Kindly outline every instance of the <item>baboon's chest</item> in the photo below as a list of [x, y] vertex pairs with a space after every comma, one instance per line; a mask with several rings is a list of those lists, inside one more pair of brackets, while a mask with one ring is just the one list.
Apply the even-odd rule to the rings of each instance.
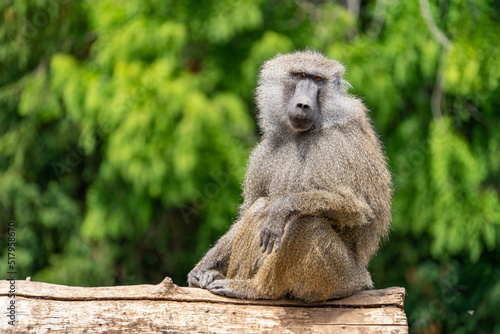
[[288, 194], [323, 189], [329, 184], [332, 179], [331, 173], [334, 173], [335, 158], [331, 154], [323, 153], [321, 148], [315, 147], [310, 148], [298, 147], [294, 145], [288, 145], [277, 150], [269, 157], [271, 162], [269, 166], [271, 170], [268, 181], [268, 192], [270, 196], [282, 196]]

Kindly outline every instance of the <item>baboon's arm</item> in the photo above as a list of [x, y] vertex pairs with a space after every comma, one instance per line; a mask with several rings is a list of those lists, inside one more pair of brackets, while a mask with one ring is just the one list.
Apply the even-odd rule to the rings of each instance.
[[[240, 208], [240, 217], [231, 227], [205, 255], [195, 267], [188, 275], [188, 282], [190, 286], [205, 288], [214, 280], [221, 279], [225, 277], [228, 267], [230, 258], [232, 251], [234, 240], [240, 228], [244, 214], [255, 201], [253, 197], [249, 196]], [[267, 201], [264, 200], [259, 202], [260, 204], [253, 207], [256, 212], [264, 210], [267, 205]]]
[[188, 282], [190, 286], [205, 288], [214, 280], [224, 278], [228, 266], [234, 239], [239, 229], [240, 223], [238, 220], [232, 226], [205, 255], [188, 275]]
[[289, 218], [293, 215], [318, 215], [330, 218], [342, 225], [349, 226], [366, 224], [374, 216], [372, 210], [364, 198], [355, 194], [353, 190], [346, 187], [341, 187], [334, 192], [324, 191], [313, 191], [295, 194], [284, 198], [288, 205], [285, 206], [282, 214], [286, 214], [286, 209], [290, 207], [290, 210], [285, 218]]
[[292, 217], [313, 215], [330, 218], [331, 221], [342, 226], [351, 226], [367, 224], [374, 215], [372, 210], [364, 198], [356, 195], [353, 190], [347, 187], [340, 187], [334, 192], [320, 190], [294, 194], [280, 198], [273, 203], [269, 216], [262, 229], [260, 236], [260, 244], [263, 252], [271, 253], [273, 249], [278, 250], [280, 246], [281, 240], [286, 224]]

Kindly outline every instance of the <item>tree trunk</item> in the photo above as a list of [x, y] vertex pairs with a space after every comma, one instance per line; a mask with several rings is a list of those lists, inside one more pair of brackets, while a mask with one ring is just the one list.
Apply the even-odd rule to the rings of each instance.
[[305, 304], [294, 300], [245, 300], [222, 297], [201, 289], [177, 287], [169, 277], [158, 285], [146, 285], [103, 287], [74, 287], [29, 281], [0, 281], [0, 302], [1, 308], [0, 333], [188, 333], [265, 333], [408, 333], [407, 319], [403, 309], [405, 294], [404, 288], [396, 287], [379, 290], [362, 291], [352, 296], [322, 303]]

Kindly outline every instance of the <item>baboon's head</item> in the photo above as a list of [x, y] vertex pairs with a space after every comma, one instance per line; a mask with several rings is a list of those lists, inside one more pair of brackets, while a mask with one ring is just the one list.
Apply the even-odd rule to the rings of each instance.
[[279, 55], [263, 64], [260, 74], [256, 100], [259, 111], [259, 125], [264, 133], [274, 132], [283, 133], [299, 133], [321, 129], [331, 125], [345, 116], [350, 99], [345, 93], [342, 77], [345, 71], [344, 67], [339, 62], [327, 58], [318, 52], [308, 51], [302, 51], [284, 55]]

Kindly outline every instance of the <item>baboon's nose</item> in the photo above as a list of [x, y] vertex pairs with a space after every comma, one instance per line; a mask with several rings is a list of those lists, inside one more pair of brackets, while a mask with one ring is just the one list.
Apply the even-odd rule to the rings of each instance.
[[310, 99], [307, 97], [303, 97], [299, 98], [296, 104], [296, 107], [305, 110], [303, 111], [307, 111], [309, 109], [311, 109], [312, 104]]

